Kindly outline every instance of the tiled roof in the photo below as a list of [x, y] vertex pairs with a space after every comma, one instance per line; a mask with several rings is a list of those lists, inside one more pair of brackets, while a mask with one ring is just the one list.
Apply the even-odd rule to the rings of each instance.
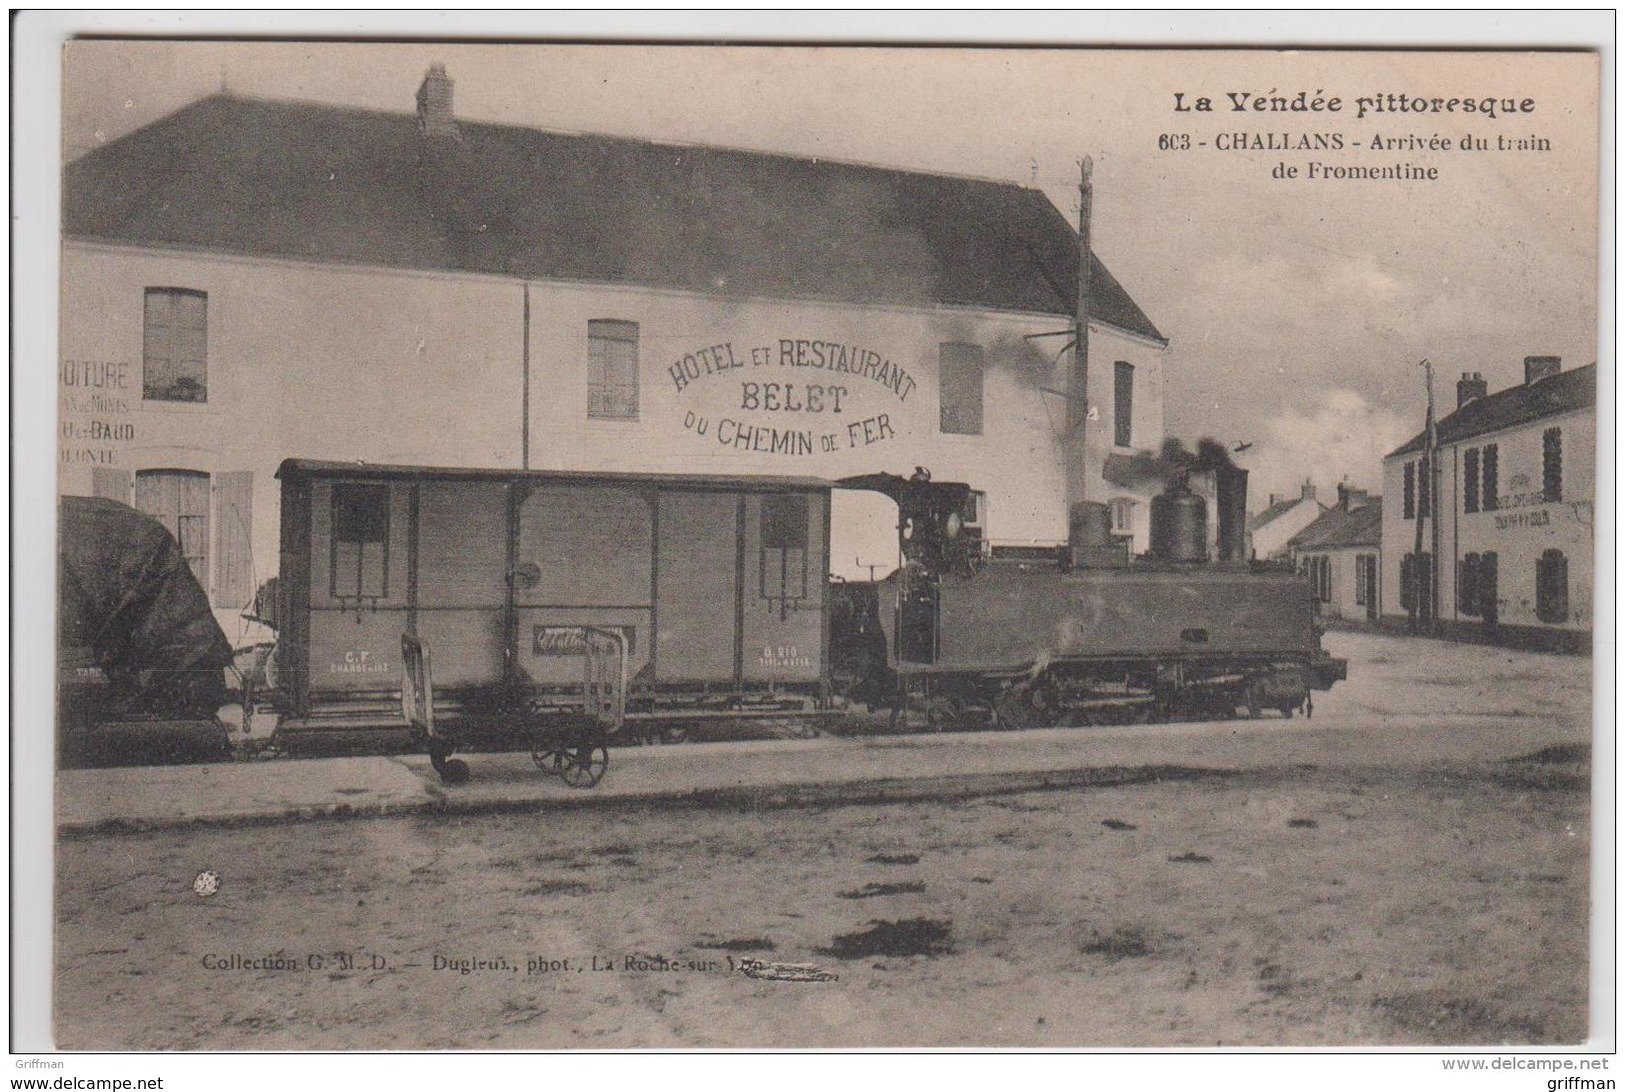
[[[1453, 443], [1555, 415], [1596, 406], [1596, 365], [1592, 364], [1540, 380], [1532, 384], [1518, 385], [1472, 401], [1437, 422], [1438, 443], [1443, 444]], [[1423, 450], [1426, 439], [1425, 430], [1385, 457], [1389, 458]]]
[[1330, 509], [1288, 541], [1287, 546], [1297, 549], [1323, 549], [1360, 546], [1379, 546], [1381, 539], [1381, 498], [1373, 498], [1367, 503], [1351, 511], [1338, 506]]
[[[68, 237], [294, 259], [685, 289], [710, 293], [897, 304], [935, 304], [1060, 315], [1073, 314], [1078, 261], [1075, 230], [1041, 192], [1021, 185], [770, 154], [461, 121], [459, 139], [424, 137], [415, 115], [312, 104], [257, 100], [222, 94], [206, 98], [76, 160], [66, 168], [63, 227]], [[1096, 257], [1091, 268], [1092, 319], [1161, 342], [1161, 334]]]
[[1318, 506], [1319, 502], [1311, 498], [1300, 496], [1279, 500], [1248, 518], [1248, 531], [1256, 531], [1283, 515], [1300, 504], [1307, 502]]

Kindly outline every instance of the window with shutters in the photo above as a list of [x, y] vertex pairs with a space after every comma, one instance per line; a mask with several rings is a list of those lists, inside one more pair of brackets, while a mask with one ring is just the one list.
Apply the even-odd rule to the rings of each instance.
[[161, 522], [174, 537], [199, 584], [206, 590], [210, 587], [209, 569], [210, 521], [210, 478], [207, 473], [180, 469], [155, 469], [136, 472], [135, 476], [134, 507]]
[[360, 604], [388, 597], [389, 524], [390, 520], [389, 485], [380, 483], [337, 482], [333, 485], [331, 507], [332, 526], [329, 594], [335, 598]]
[[1568, 566], [1566, 557], [1560, 550], [1548, 549], [1538, 559], [1536, 569], [1536, 615], [1543, 622], [1555, 624], [1567, 621], [1569, 616], [1568, 595]]
[[1476, 585], [1477, 598], [1476, 611], [1489, 625], [1494, 625], [1498, 618], [1498, 556], [1495, 551], [1483, 552], [1479, 557]]
[[1119, 361], [1115, 363], [1114, 390], [1114, 441], [1117, 446], [1127, 447], [1132, 445], [1132, 416], [1134, 377], [1134, 367], [1130, 363]]
[[940, 431], [944, 433], [971, 435], [983, 435], [984, 352], [979, 345], [959, 342], [947, 342], [939, 345], [941, 410]]
[[1463, 484], [1464, 490], [1463, 507], [1464, 513], [1477, 513], [1480, 508], [1480, 452], [1476, 447], [1465, 451], [1463, 458]]
[[1499, 510], [1498, 445], [1490, 444], [1483, 447], [1481, 458], [1482, 468], [1481, 509], [1486, 512]]
[[1417, 467], [1416, 510], [1420, 518], [1428, 518], [1431, 514], [1431, 485], [1430, 462], [1424, 457], [1418, 460]]
[[1401, 563], [1401, 609], [1409, 613], [1414, 613], [1424, 619], [1430, 618], [1432, 613], [1432, 594], [1431, 581], [1432, 575], [1431, 554], [1425, 553], [1408, 553], [1403, 555]]
[[635, 421], [638, 417], [638, 382], [639, 328], [637, 323], [623, 320], [597, 319], [588, 322], [589, 351], [588, 372], [588, 418]]
[[1479, 594], [1480, 555], [1470, 551], [1458, 562], [1456, 591], [1458, 611], [1463, 615], [1475, 616], [1479, 614], [1480, 592]]
[[1546, 429], [1543, 435], [1543, 500], [1548, 503], [1560, 502], [1562, 498], [1562, 442], [1561, 429], [1557, 428]]
[[1403, 500], [1403, 519], [1410, 520], [1415, 518], [1416, 502], [1416, 463], [1407, 461], [1404, 465]]
[[1376, 555], [1362, 554], [1355, 557], [1355, 604], [1361, 606], [1368, 606], [1375, 602], [1377, 594]]
[[190, 289], [156, 287], [146, 289], [144, 306], [143, 395], [145, 400], [201, 403], [207, 401], [207, 293]]

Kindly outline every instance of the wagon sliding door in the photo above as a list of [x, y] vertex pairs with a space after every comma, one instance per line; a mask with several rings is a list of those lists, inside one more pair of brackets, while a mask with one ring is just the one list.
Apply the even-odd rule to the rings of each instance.
[[740, 649], [737, 620], [740, 556], [738, 495], [723, 493], [665, 491], [659, 496], [656, 589], [655, 677], [662, 682], [733, 682]]
[[824, 665], [824, 593], [827, 576], [827, 494], [662, 492], [659, 503], [656, 588], [656, 675], [660, 681], [749, 684], [812, 683], [821, 679]]
[[436, 688], [482, 688], [503, 686], [506, 675], [508, 528], [508, 485], [500, 481], [423, 481], [416, 490], [413, 603], [417, 632], [432, 648]]
[[585, 650], [580, 627], [589, 626], [618, 630], [627, 640], [629, 677], [635, 677], [649, 660], [652, 584], [653, 497], [640, 490], [596, 485], [522, 485], [520, 489], [513, 577], [516, 627], [515, 669], [517, 683], [545, 690], [580, 690]]

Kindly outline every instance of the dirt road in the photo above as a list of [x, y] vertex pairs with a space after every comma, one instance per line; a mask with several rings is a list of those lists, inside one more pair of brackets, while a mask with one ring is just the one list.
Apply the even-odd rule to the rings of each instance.
[[[742, 811], [621, 805], [568, 813], [318, 821], [259, 827], [69, 838], [59, 844], [57, 1030], [62, 1047], [137, 1049], [968, 1045], [1024, 1046], [1577, 1042], [1587, 1034], [1588, 749], [1562, 744], [1518, 760], [1184, 773], [1153, 783], [940, 802]], [[1500, 717], [1508, 704], [1583, 706], [1583, 691], [1559, 683], [1588, 663], [1463, 649], [1461, 675], [1394, 681], [1419, 668], [1389, 643], [1360, 645], [1365, 681], [1341, 695], [1346, 709], [1404, 700], [1396, 686], [1419, 688], [1408, 708]], [[213, 894], [193, 890], [202, 871], [219, 877]]]
[[[1585, 1036], [1587, 798], [1578, 764], [1542, 761], [1435, 773], [1286, 771], [1077, 793], [1030, 794], [957, 803], [737, 814], [702, 811], [308, 823], [241, 831], [69, 841], [62, 846], [59, 1040], [64, 1047], [182, 1048], [647, 1046], [957, 1044], [1048, 1045], [1577, 1041]], [[831, 983], [752, 979], [736, 970], [742, 958], [815, 965], [840, 977]], [[234, 968], [233, 958], [286, 958], [292, 970]], [[204, 868], [220, 874], [219, 892], [201, 898], [191, 884]]]

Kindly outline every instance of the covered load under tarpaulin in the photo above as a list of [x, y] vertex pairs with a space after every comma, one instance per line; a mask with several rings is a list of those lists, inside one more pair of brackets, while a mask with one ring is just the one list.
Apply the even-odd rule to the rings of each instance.
[[[172, 727], [171, 736], [191, 735], [206, 723], [213, 738], [221, 733], [213, 714], [227, 699], [224, 672], [233, 662], [231, 647], [214, 617], [207, 597], [174, 539], [161, 523], [121, 503], [100, 498], [64, 497], [59, 505], [59, 714], [65, 751], [84, 749], [85, 740], [69, 741], [74, 734], [140, 720], [152, 728]], [[179, 757], [174, 747], [165, 746], [166, 757]]]

